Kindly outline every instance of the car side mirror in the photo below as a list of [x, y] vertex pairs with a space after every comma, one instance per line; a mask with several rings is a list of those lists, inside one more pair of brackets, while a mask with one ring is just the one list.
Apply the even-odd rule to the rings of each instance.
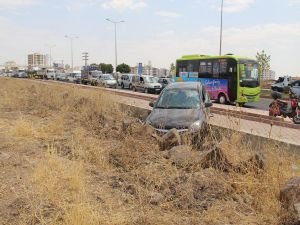
[[149, 106], [153, 108], [155, 104], [155, 102], [151, 102], [150, 101]]
[[212, 102], [205, 102], [205, 107], [208, 108], [213, 106]]

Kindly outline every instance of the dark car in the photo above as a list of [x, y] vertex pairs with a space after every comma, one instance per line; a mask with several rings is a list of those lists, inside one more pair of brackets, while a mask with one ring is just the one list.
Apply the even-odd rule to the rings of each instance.
[[154, 127], [156, 131], [162, 134], [167, 132], [175, 127], [179, 133], [184, 133], [188, 132], [193, 133], [198, 133], [207, 126], [209, 114], [209, 109], [212, 105], [208, 94], [204, 87], [198, 82], [181, 82], [179, 83], [172, 83], [167, 86], [162, 92], [159, 97], [157, 101], [149, 104], [153, 109], [149, 116], [148, 116], [145, 123]]
[[300, 98], [300, 86], [295, 86], [290, 88], [290, 92], [295, 95], [299, 100]]
[[161, 84], [163, 89], [171, 83], [172, 83], [175, 81], [171, 78], [159, 78], [158, 80], [159, 81], [157, 82]]
[[296, 80], [292, 82], [291, 82], [289, 86], [294, 87], [300, 87], [300, 80]]

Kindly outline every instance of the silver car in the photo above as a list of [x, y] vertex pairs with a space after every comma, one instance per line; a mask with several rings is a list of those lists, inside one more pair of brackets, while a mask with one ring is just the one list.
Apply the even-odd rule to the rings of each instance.
[[100, 79], [99, 83], [101, 83], [99, 84], [105, 87], [114, 88], [118, 87], [117, 86], [117, 82], [115, 78], [110, 74], [103, 74]]
[[141, 76], [134, 76], [133, 79], [133, 89], [136, 93], [136, 91], [141, 91], [145, 93], [160, 93], [162, 89], [162, 85], [156, 82], [154, 77], [153, 76], [143, 75]]
[[136, 75], [134, 74], [123, 74], [120, 79], [120, 85], [123, 90], [125, 88], [132, 89], [133, 85], [132, 84], [132, 78]]

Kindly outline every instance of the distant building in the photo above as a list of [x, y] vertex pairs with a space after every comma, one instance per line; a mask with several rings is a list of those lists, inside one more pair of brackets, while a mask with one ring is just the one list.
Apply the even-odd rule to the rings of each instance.
[[[154, 67], [151, 66], [151, 64], [147, 64], [149, 65], [144, 65], [142, 68], [142, 75], [149, 75], [159, 77], [164, 77], [169, 75], [169, 70], [162, 68], [161, 69]], [[130, 73], [134, 74], [138, 74], [138, 66], [135, 66], [130, 68]]]
[[33, 67], [48, 67], [49, 65], [48, 59], [49, 59], [48, 55], [45, 55], [37, 53], [32, 53], [34, 54], [29, 54], [28, 57], [28, 66]]
[[171, 72], [167, 69], [162, 68], [160, 69], [159, 70], [159, 77], [168, 77], [170, 73]]
[[11, 71], [18, 69], [18, 66], [15, 61], [7, 61], [6, 63], [5, 61], [4, 70], [4, 71], [8, 71], [6, 72]]
[[270, 70], [266, 71], [262, 76], [262, 80], [275, 80], [276, 73], [274, 72], [276, 71]]
[[9, 62], [5, 62], [5, 68], [10, 68], [8, 69], [13, 68], [17, 67], [17, 65], [15, 61], [7, 61]]

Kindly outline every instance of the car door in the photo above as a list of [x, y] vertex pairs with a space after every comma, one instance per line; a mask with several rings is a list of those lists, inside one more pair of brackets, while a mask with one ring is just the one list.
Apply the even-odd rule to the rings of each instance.
[[123, 84], [124, 82], [124, 87], [127, 88], [129, 87], [128, 81], [129, 79], [128, 75], [126, 75], [124, 76], [124, 80]]
[[138, 88], [140, 91], [144, 91], [145, 82], [144, 77], [141, 76], [138, 83]]

